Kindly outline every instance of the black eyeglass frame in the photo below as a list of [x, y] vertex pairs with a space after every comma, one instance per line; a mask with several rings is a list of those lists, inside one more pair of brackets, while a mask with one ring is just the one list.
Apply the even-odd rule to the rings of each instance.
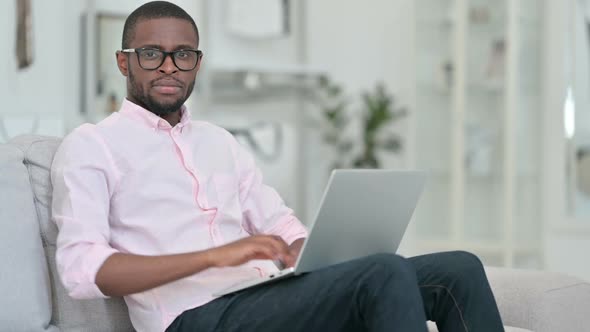
[[[190, 49], [182, 49], [168, 52], [155, 48], [146, 48], [137, 48], [123, 49], [119, 52], [126, 53], [136, 53], [138, 62], [141, 68], [145, 70], [156, 70], [161, 67], [167, 57], [170, 56], [175, 66], [181, 71], [189, 71], [194, 70], [200, 61], [204, 53], [200, 50]], [[162, 53], [163, 56], [159, 65], [153, 68], [145, 68], [142, 64], [140, 57], [140, 52], [147, 50], [156, 51]], [[180, 52], [195, 52], [197, 56], [197, 60], [192, 68], [188, 69], [183, 69], [178, 66], [176, 62], [175, 54]]]

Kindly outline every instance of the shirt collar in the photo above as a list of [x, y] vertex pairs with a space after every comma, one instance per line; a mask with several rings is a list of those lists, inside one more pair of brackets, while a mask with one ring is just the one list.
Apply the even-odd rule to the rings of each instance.
[[[119, 113], [123, 115], [132, 117], [137, 120], [141, 123], [151, 128], [158, 129], [170, 129], [171, 127], [169, 123], [164, 119], [142, 107], [136, 104], [125, 98], [120, 108]], [[190, 112], [186, 106], [182, 105], [180, 110], [181, 114], [181, 118], [177, 126], [182, 127], [186, 126], [191, 120], [191, 116]]]

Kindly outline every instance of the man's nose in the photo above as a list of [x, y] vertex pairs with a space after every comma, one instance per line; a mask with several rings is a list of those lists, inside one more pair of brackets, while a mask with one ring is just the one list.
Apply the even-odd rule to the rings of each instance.
[[163, 64], [157, 69], [161, 72], [167, 74], [171, 74], [177, 71], [178, 71], [178, 69], [174, 63], [172, 54], [166, 54], [164, 60]]

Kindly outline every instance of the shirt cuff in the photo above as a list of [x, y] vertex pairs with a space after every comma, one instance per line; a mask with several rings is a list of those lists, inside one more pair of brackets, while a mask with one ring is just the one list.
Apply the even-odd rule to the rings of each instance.
[[286, 243], [290, 245], [295, 241], [301, 238], [306, 238], [308, 235], [308, 231], [304, 225], [295, 217], [292, 217], [279, 222], [278, 222], [276, 226], [271, 229], [269, 233], [281, 236]]
[[69, 294], [72, 298], [80, 299], [103, 298], [108, 298], [99, 288], [96, 284], [96, 275], [106, 260], [113, 254], [118, 252], [117, 250], [107, 246], [97, 244], [93, 244], [91, 249], [86, 254], [84, 258], [84, 262], [81, 267], [81, 274], [79, 278], [72, 278], [73, 283], [70, 283]]

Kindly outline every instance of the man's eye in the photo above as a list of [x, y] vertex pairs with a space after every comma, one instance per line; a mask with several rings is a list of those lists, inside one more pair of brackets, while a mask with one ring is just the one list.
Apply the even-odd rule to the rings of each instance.
[[142, 52], [142, 57], [143, 57], [147, 59], [151, 59], [158, 58], [160, 53], [152, 50], [147, 50]]
[[180, 59], [183, 59], [188, 57], [189, 56], [188, 52], [184, 51], [180, 51], [176, 53], [176, 57]]

